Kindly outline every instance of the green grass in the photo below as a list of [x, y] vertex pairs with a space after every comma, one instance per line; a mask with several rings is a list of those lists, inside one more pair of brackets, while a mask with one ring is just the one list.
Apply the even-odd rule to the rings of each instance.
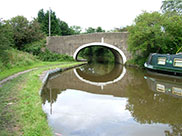
[[36, 57], [28, 53], [24, 52], [14, 49], [10, 48], [12, 49], [6, 50], [4, 51], [4, 55], [5, 53], [4, 57], [0, 58], [1, 65], [0, 70], [1, 71], [3, 71], [5, 69], [9, 69], [14, 67], [18, 67], [31, 65], [35, 63], [36, 61], [37, 63], [40, 62]]
[[[54, 65], [58, 64], [65, 63], [64, 61], [69, 62], [73, 62], [73, 60], [69, 58], [72, 58], [70, 57], [58, 54], [55, 55], [62, 61], [58, 60], [56, 62], [56, 56], [55, 58], [54, 55], [56, 54], [50, 52], [49, 57], [52, 57], [52, 59], [55, 59], [53, 62], [49, 62], [41, 61], [37, 59], [37, 56], [34, 56], [31, 54], [14, 49], [10, 48], [12, 49], [6, 50], [5, 50], [4, 54], [6, 55], [2, 58], [0, 58], [0, 80], [1, 80], [9, 76], [19, 72], [22, 71], [29, 69], [36, 68], [34, 67], [39, 67], [49, 65]], [[44, 53], [44, 56], [46, 56], [48, 54]], [[50, 55], [51, 54], [53, 55]]]
[[[43, 62], [39, 60], [34, 56], [30, 54], [20, 51], [13, 49], [9, 49], [3, 53], [7, 56], [0, 57], [0, 80], [1, 80], [9, 76], [19, 72], [34, 68], [38, 68], [33, 71], [23, 74], [5, 83], [0, 88], [0, 136], [17, 136], [21, 135], [28, 136], [49, 136], [53, 135], [51, 130], [48, 125], [45, 113], [43, 112], [42, 107], [41, 99], [39, 93], [42, 86], [42, 82], [39, 77], [43, 71], [56, 68], [62, 68], [69, 67], [77, 65], [82, 63], [71, 61], [67, 61], [67, 57], [61, 59], [66, 61], [49, 62]], [[58, 56], [60, 58], [61, 55], [54, 57], [54, 55], [50, 56], [54, 59]]]
[[17, 115], [18, 115], [17, 112], [13, 112], [16, 111], [16, 105], [18, 96], [18, 90], [21, 89], [19, 85], [20, 83], [24, 81], [24, 77], [20, 76], [19, 77], [15, 79], [10, 82], [8, 82], [1, 88], [0, 89], [0, 123], [0, 135], [5, 136], [13, 136], [20, 135], [20, 132], [19, 134], [17, 129], [17, 131], [14, 131], [15, 128], [20, 128], [20, 124], [19, 126]]
[[4, 70], [0, 72], [0, 80], [1, 80], [9, 76], [19, 72], [34, 68], [39, 67], [46, 66], [61, 64], [68, 63], [70, 63], [66, 61], [64, 62], [65, 61], [61, 62], [43, 62], [39, 61], [41, 62], [34, 62], [34, 64], [25, 66], [16, 66], [12, 68], [8, 69], [4, 69]]
[[[18, 77], [10, 81], [3, 85], [0, 89], [0, 135], [6, 136], [12, 136], [10, 135], [16, 136], [20, 135], [29, 136], [49, 136], [53, 135], [51, 130], [48, 125], [46, 118], [46, 116], [42, 109], [42, 105], [41, 100], [39, 93], [40, 90], [42, 86], [42, 83], [39, 76], [40, 76], [42, 72], [50, 69], [59, 68], [64, 68], [74, 66], [83, 63], [77, 62], [70, 62], [66, 64], [56, 65], [51, 65], [56, 63], [49, 63], [50, 67], [41, 67], [38, 69], [34, 71], [29, 72]], [[45, 63], [44, 66], [46, 65]]]

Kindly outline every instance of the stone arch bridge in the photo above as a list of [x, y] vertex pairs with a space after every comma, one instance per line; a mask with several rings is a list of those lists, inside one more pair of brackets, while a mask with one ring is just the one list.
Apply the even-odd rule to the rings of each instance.
[[118, 63], [126, 63], [127, 60], [131, 59], [132, 55], [131, 54], [127, 49], [128, 49], [127, 41], [128, 33], [126, 32], [120, 32], [116, 33], [101, 33], [83, 34], [79, 35], [63, 36], [55, 36], [47, 37], [47, 45], [48, 49], [54, 52], [62, 54], [66, 54], [72, 56], [76, 61], [78, 55], [81, 50], [87, 47], [96, 46], [102, 46], [108, 48], [113, 53], [115, 57], [115, 61]]

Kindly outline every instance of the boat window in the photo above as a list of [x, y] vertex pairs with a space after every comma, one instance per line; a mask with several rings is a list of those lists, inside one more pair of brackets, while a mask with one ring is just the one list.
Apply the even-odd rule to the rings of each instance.
[[165, 86], [161, 84], [156, 84], [156, 91], [161, 92], [165, 92]]
[[172, 87], [172, 93], [179, 96], [182, 96], [182, 88]]
[[158, 57], [158, 64], [163, 65], [167, 64], [166, 63], [166, 57]]
[[182, 67], [182, 59], [180, 58], [175, 58], [174, 61], [173, 65], [177, 67]]

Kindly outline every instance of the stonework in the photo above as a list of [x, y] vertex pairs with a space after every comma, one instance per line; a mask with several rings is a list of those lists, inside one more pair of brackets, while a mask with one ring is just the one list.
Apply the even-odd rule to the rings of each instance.
[[80, 46], [91, 43], [103, 43], [103, 42], [114, 46], [120, 49], [125, 55], [127, 60], [132, 58], [130, 57], [132, 57], [128, 50], [127, 51], [128, 47], [127, 43], [128, 33], [126, 32], [120, 32], [116, 33], [101, 33], [83, 34], [79, 35], [63, 36], [55, 36], [47, 37], [47, 45], [48, 49], [54, 52], [62, 54], [66, 54], [72, 56], [73, 56], [75, 52]]

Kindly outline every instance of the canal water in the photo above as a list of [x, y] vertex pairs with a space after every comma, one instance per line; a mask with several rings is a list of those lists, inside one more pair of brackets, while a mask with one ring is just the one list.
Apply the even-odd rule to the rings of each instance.
[[89, 64], [60, 73], [51, 76], [41, 93], [43, 109], [47, 115], [48, 122], [56, 136], [182, 136], [182, 79], [178, 77], [162, 75], [134, 68], [126, 68], [121, 65], [115, 64], [106, 65], [106, 64]]

